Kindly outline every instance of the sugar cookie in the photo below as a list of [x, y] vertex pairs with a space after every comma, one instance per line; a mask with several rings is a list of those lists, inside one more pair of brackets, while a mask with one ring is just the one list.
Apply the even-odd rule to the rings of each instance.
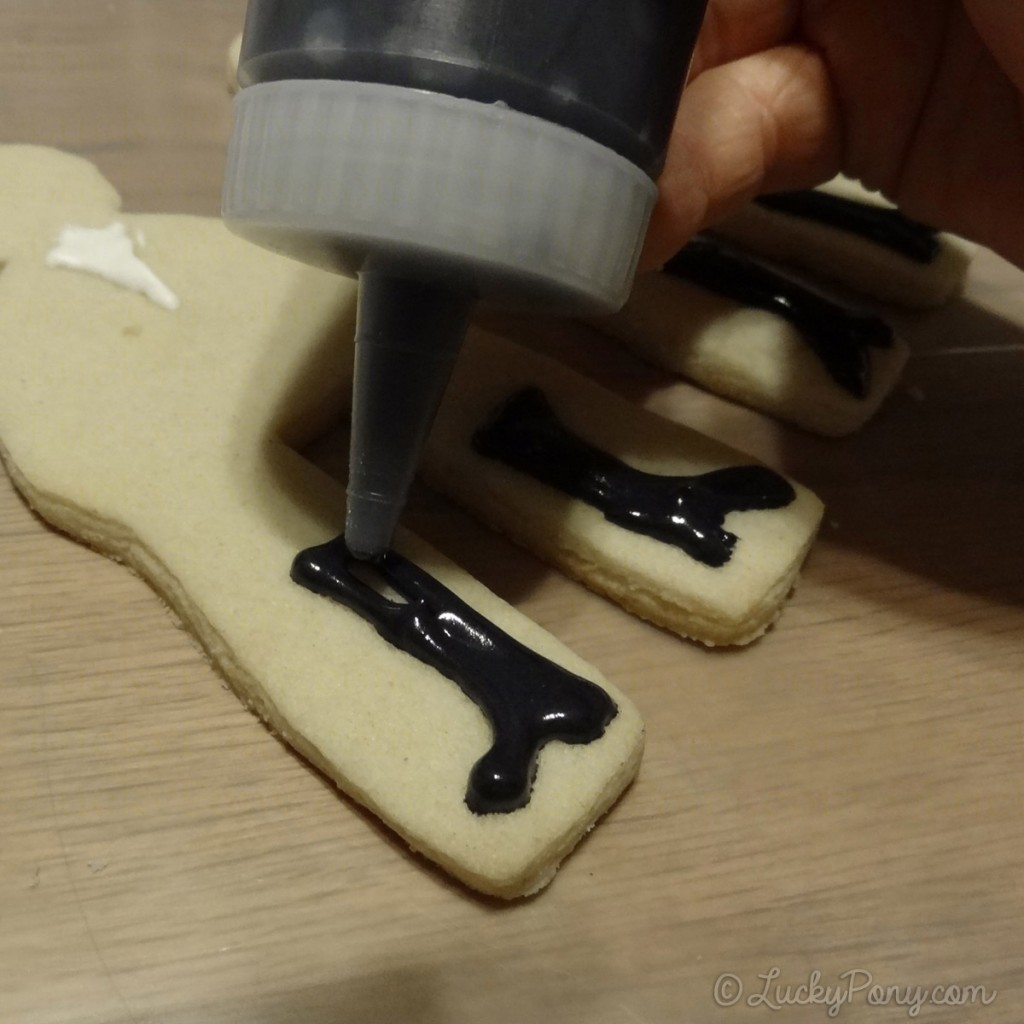
[[[470, 337], [430, 437], [421, 471], [427, 482], [559, 568], [638, 615], [705, 644], [743, 644], [757, 638], [779, 615], [819, 526], [823, 506], [810, 491], [758, 466], [750, 458], [683, 427], [641, 410], [549, 358], [478, 331]], [[675, 519], [692, 528], [666, 540], [664, 525]], [[647, 532], [635, 532], [622, 524], [647, 516]], [[635, 487], [641, 495], [622, 504], [617, 499]], [[560, 459], [567, 473], [554, 471]]]
[[908, 357], [907, 346], [880, 317], [832, 301], [740, 252], [706, 239], [692, 241], [662, 272], [639, 276], [628, 304], [618, 313], [591, 323], [653, 363], [684, 376], [708, 390], [824, 436], [842, 436], [857, 430], [874, 414], [895, 385]]
[[975, 247], [964, 240], [905, 219], [883, 197], [846, 178], [838, 178], [816, 190], [763, 197], [715, 225], [715, 232], [755, 252], [876, 298], [912, 308], [927, 308], [941, 305], [960, 294]]
[[[426, 856], [479, 891], [514, 898], [548, 883], [558, 864], [635, 776], [644, 732], [631, 701], [583, 661], [415, 537], [403, 533], [384, 575], [436, 619], [448, 591], [507, 635], [515, 687], [529, 683], [519, 668], [541, 656], [567, 678], [580, 725], [570, 742], [542, 742], [531, 790], [529, 757], [499, 722], [487, 724], [499, 714], [471, 684], [462, 689], [434, 667], [395, 648], [377, 632], [386, 629], [308, 590], [327, 590], [332, 552], [317, 548], [341, 529], [344, 489], [296, 452], [334, 418], [348, 393], [355, 292], [352, 283], [272, 255], [233, 237], [216, 221], [185, 217], [121, 215], [116, 196], [88, 164], [55, 151], [9, 146], [0, 150], [0, 240], [0, 454], [20, 492], [51, 523], [139, 571], [177, 612], [237, 692], [279, 735]], [[144, 261], [181, 300], [176, 312], [91, 274], [45, 267], [45, 254], [70, 218], [101, 226], [116, 220], [145, 240]], [[479, 761], [485, 772], [511, 763], [516, 780], [494, 772], [498, 794], [473, 774]], [[354, 598], [393, 614], [369, 583]], [[306, 588], [288, 578], [294, 555], [312, 546], [314, 551], [296, 570]]]

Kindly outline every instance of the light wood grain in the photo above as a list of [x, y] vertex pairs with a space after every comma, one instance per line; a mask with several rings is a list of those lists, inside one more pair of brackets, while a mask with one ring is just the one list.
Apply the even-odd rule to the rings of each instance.
[[[922, 1008], [919, 1020], [1010, 1024], [1024, 1017], [1024, 691], [1024, 297], [1021, 274], [985, 253], [976, 263], [967, 302], [903, 324], [915, 352], [905, 383], [876, 423], [849, 441], [817, 441], [669, 381], [581, 332], [534, 324], [529, 332], [627, 395], [756, 453], [815, 488], [829, 504], [828, 524], [780, 626], [750, 650], [711, 653], [651, 628], [544, 568], [423, 491], [408, 515], [417, 529], [596, 664], [634, 696], [648, 723], [649, 745], [640, 780], [540, 898], [507, 908], [476, 899], [406, 853], [384, 830], [344, 801], [243, 711], [142, 582], [38, 522], [2, 479], [0, 493], [0, 1021], [14, 1024], [447, 1022], [551, 1020], [608, 1024], [828, 1019], [825, 1007], [716, 1006], [715, 979], [731, 972], [754, 994], [774, 966], [790, 986], [861, 969], [886, 986], [981, 985], [998, 994], [989, 1007]], [[6, 0], [0, 7], [0, 140], [56, 144], [93, 158], [135, 209], [215, 213], [230, 117], [223, 56], [244, 15], [241, 0]], [[864, 992], [838, 1016], [853, 1023], [906, 1019], [907, 1008], [869, 1006]]]

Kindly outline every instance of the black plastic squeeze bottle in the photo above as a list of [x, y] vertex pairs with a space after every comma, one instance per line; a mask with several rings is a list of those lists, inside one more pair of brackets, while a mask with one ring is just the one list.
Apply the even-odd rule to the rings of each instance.
[[626, 301], [656, 193], [655, 186], [706, 0], [250, 0], [239, 67], [240, 83], [222, 205], [228, 227], [261, 245], [360, 278], [346, 543], [360, 557], [374, 558], [389, 546], [424, 442], [477, 299], [567, 315], [612, 311]]

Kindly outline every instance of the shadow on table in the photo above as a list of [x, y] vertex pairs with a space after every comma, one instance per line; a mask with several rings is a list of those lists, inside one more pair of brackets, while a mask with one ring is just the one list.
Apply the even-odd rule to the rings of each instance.
[[160, 1019], [170, 1024], [201, 1020], [206, 1024], [224, 1024], [243, 1020], [248, 1024], [430, 1024], [448, 1024], [452, 1021], [506, 1019], [529, 1020], [548, 1018], [567, 1024], [593, 1019], [600, 996], [559, 973], [540, 972], [534, 985], [524, 987], [513, 984], [505, 963], [482, 958], [469, 963], [398, 964], [289, 992], [246, 998], [222, 1004], [195, 1006]]
[[[1008, 607], [1024, 605], [1024, 415], [1024, 328], [983, 309], [963, 301], [915, 326], [928, 343], [910, 337], [914, 353], [901, 385], [877, 419], [856, 436], [837, 443], [792, 435], [783, 448], [784, 468], [817, 491], [828, 507], [825, 542], [954, 591]], [[848, 586], [874, 588], [871, 579], [853, 577]], [[937, 605], [927, 602], [928, 614], [934, 614]]]
[[405, 1024], [443, 1024], [449, 1017], [445, 1010], [443, 994], [437, 974], [428, 968], [403, 967], [347, 978], [336, 983], [319, 985], [270, 998], [261, 1006], [253, 1006], [246, 1015], [249, 1024], [289, 1024], [300, 1021], [307, 1024], [388, 1024], [401, 1021]]

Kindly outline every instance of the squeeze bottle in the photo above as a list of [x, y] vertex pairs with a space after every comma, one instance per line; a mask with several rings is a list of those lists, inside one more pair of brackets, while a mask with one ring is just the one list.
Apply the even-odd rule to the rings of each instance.
[[354, 555], [372, 559], [388, 549], [424, 442], [477, 302], [564, 315], [594, 314], [619, 309], [629, 294], [677, 104], [707, 0], [249, 0], [239, 67], [239, 84], [223, 197], [223, 218], [232, 231], [269, 248], [360, 279], [345, 540]]

